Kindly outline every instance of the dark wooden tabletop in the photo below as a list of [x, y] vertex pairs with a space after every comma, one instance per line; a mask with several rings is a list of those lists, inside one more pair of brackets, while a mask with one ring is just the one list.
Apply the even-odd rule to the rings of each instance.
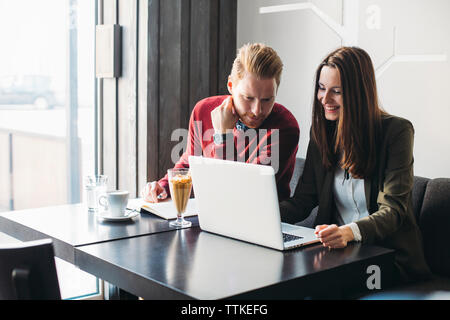
[[193, 227], [177, 231], [169, 226], [169, 222], [151, 214], [142, 213], [132, 220], [119, 222], [105, 221], [88, 211], [84, 204], [76, 204], [0, 213], [0, 231], [23, 241], [52, 238], [56, 256], [76, 265], [80, 268], [121, 288], [134, 295], [149, 299], [281, 299], [342, 297], [343, 291], [349, 292], [366, 288], [368, 266], [375, 265], [381, 267], [383, 286], [390, 282], [395, 251], [379, 247], [351, 243], [344, 249], [330, 250], [319, 245], [315, 245], [283, 252], [205, 232], [200, 230], [197, 217], [186, 218], [193, 222]]
[[281, 299], [289, 299], [311, 297], [342, 297], [342, 291], [365, 289], [368, 276], [366, 267], [375, 264], [381, 268], [385, 285], [390, 279], [393, 262], [393, 250], [353, 243], [344, 249], [329, 250], [319, 244], [283, 252], [201, 231], [199, 227], [186, 229], [89, 245], [76, 248], [75, 256], [76, 264], [82, 269], [110, 282], [135, 295], [149, 299]]
[[[113, 222], [104, 220], [100, 218], [94, 212], [89, 212], [84, 204], [76, 204], [13, 211], [0, 214], [0, 232], [3, 232], [22, 241], [28, 241], [49, 238], [53, 239], [55, 250], [55, 255], [69, 262], [74, 263], [74, 248], [78, 246], [156, 233], [173, 230], [168, 221], [149, 213], [142, 213], [138, 216], [130, 220]], [[194, 226], [198, 225], [198, 221], [197, 217], [190, 217], [186, 220], [190, 220]]]

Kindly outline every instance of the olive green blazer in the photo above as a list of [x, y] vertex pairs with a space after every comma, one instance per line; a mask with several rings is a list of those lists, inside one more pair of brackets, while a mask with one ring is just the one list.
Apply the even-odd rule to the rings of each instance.
[[[413, 170], [413, 150], [414, 130], [411, 122], [405, 119], [385, 114], [382, 119], [382, 135], [379, 146], [378, 157], [375, 173], [370, 177], [364, 179], [365, 193], [369, 216], [356, 221], [362, 237], [362, 243], [378, 245], [396, 250], [395, 263], [403, 281], [423, 279], [430, 275], [430, 271], [425, 261], [421, 235], [413, 213], [411, 196], [412, 192], [414, 175]], [[303, 173], [299, 181], [293, 197], [280, 203], [280, 212], [282, 221], [289, 223], [297, 223], [307, 218], [314, 207], [318, 206], [315, 225], [336, 223], [337, 210], [335, 205], [333, 193], [334, 168], [328, 170], [322, 165], [320, 152], [313, 140], [310, 139]]]

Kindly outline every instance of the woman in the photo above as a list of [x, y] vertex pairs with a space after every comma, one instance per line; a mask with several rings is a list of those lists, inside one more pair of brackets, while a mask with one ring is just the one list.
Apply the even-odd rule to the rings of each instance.
[[424, 258], [420, 233], [412, 210], [411, 193], [413, 185], [413, 125], [407, 120], [388, 114], [379, 108], [374, 69], [370, 57], [364, 50], [354, 47], [342, 47], [329, 54], [317, 68], [311, 132], [304, 169], [293, 198], [279, 203], [283, 222], [296, 223], [308, 217], [314, 207], [319, 206], [315, 222], [316, 234], [324, 246], [332, 248], [343, 248], [351, 241], [360, 241], [366, 244], [375, 244], [396, 250], [396, 267], [402, 280], [426, 278], [430, 274]]

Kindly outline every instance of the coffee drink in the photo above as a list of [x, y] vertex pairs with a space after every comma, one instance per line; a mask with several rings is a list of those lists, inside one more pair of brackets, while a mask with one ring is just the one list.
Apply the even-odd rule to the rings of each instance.
[[170, 178], [169, 183], [171, 194], [172, 199], [174, 203], [178, 214], [185, 212], [188, 201], [190, 197], [192, 186], [192, 180], [190, 175], [176, 174]]

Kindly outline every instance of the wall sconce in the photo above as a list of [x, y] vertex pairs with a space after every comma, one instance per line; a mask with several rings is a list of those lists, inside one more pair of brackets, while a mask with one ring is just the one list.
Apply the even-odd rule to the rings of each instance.
[[117, 78], [121, 76], [121, 62], [122, 58], [121, 55], [122, 43], [122, 27], [117, 24], [112, 25], [96, 25], [96, 78]]

